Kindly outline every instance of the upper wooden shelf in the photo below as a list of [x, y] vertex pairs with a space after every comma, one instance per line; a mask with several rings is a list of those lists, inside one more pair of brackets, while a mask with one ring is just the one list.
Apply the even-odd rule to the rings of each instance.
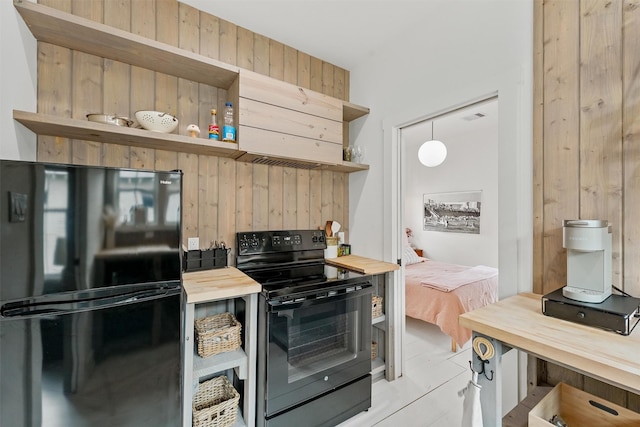
[[[237, 89], [241, 68], [179, 48], [30, 1], [14, 0], [14, 5], [37, 40], [159, 72], [232, 91]], [[75, 139], [190, 153], [220, 156], [237, 159], [247, 153], [239, 150], [237, 145], [212, 141], [202, 138], [192, 138], [176, 134], [166, 134], [55, 116], [14, 110], [14, 118], [37, 134], [63, 137]], [[368, 165], [340, 161], [336, 164], [316, 164], [312, 168], [350, 173], [369, 169]], [[346, 122], [370, 113], [368, 108], [343, 101], [343, 117]]]
[[237, 148], [237, 144], [217, 142], [202, 138], [194, 138], [182, 135], [154, 132], [142, 129], [131, 128], [82, 120], [28, 112], [17, 110], [13, 110], [14, 119], [39, 135], [59, 136], [74, 139], [130, 146], [134, 146], [172, 151], [219, 156], [220, 157], [236, 158], [242, 154]]
[[366, 115], [370, 113], [370, 108], [361, 106], [345, 101], [343, 107], [343, 119], [345, 122], [349, 122]]
[[87, 19], [29, 1], [15, 1], [14, 5], [37, 40], [152, 70], [225, 89], [229, 88], [239, 75], [239, 68], [198, 54]]

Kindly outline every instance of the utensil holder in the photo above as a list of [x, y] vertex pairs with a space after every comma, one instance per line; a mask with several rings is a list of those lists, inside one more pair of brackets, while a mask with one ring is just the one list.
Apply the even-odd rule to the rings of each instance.
[[231, 250], [228, 248], [212, 248], [214, 249], [202, 250], [194, 250], [185, 252], [185, 258], [183, 268], [185, 272], [222, 268], [228, 266], [228, 254]]

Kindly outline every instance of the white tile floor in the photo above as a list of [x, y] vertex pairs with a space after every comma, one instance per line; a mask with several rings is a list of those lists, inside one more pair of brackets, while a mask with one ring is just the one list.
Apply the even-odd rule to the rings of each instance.
[[466, 386], [471, 377], [468, 361], [471, 357], [471, 347], [469, 343], [456, 353], [451, 352], [449, 337], [441, 332], [437, 326], [407, 317], [405, 347], [406, 363], [404, 375], [392, 382], [381, 379], [374, 382], [372, 393], [372, 407], [366, 412], [361, 413], [343, 423], [338, 427], [419, 427], [440, 426], [455, 427], [461, 424], [463, 398], [458, 396], [458, 391]]

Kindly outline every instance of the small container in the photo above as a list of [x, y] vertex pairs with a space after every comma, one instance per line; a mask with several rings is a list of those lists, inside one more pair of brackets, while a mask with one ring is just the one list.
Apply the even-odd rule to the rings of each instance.
[[570, 426], [591, 427], [608, 426], [612, 427], [635, 426], [640, 425], [640, 414], [570, 386], [564, 383], [558, 383], [540, 402], [531, 409], [528, 415], [528, 427], [549, 427], [553, 425], [548, 421], [556, 415], [560, 416]]
[[350, 255], [351, 253], [351, 245], [349, 244], [341, 244], [339, 250], [339, 256], [343, 256]]
[[227, 102], [225, 105], [224, 116], [223, 137], [223, 141], [230, 142], [236, 142], [236, 129], [234, 123], [234, 112], [233, 107], [231, 102]]
[[219, 140], [220, 138], [220, 132], [216, 117], [217, 112], [216, 109], [211, 109], [211, 120], [208, 129], [208, 135], [209, 139], [215, 140]]
[[[326, 242], [327, 246], [324, 252], [324, 258], [337, 258], [338, 254], [337, 237], [326, 237]], [[328, 266], [330, 265], [325, 265], [324, 270], [327, 279], [336, 279], [338, 276], [338, 272], [336, 267]]]
[[225, 427], [233, 425], [237, 419], [238, 407], [240, 396], [226, 376], [223, 375], [199, 384], [196, 392], [194, 393], [192, 405], [192, 423], [193, 427]]
[[203, 358], [225, 352], [234, 351], [241, 347], [241, 331], [242, 325], [237, 320], [234, 315], [229, 312], [223, 313], [195, 320], [195, 326], [197, 349], [198, 355]]
[[343, 150], [343, 160], [346, 161], [351, 162], [352, 160], [352, 151], [351, 147], [345, 147]]

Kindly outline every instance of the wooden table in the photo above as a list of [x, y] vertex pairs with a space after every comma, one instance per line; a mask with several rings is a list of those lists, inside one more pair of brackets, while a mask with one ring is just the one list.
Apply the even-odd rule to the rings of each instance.
[[[537, 357], [634, 393], [640, 393], [640, 328], [636, 329], [628, 336], [542, 315], [541, 295], [533, 294], [520, 294], [459, 316], [460, 325], [473, 330], [473, 337], [483, 337], [488, 339], [495, 348], [495, 355], [485, 367], [486, 372], [494, 371], [493, 381], [479, 375], [482, 388], [481, 399], [485, 426], [502, 426], [501, 365], [501, 355], [511, 348], [517, 348]], [[474, 369], [479, 372], [482, 368], [483, 363], [474, 355]]]
[[[184, 345], [183, 352], [184, 356], [183, 403], [183, 427], [190, 427], [192, 423], [192, 412], [193, 384], [199, 382], [201, 378], [209, 378], [215, 373], [233, 369], [244, 384], [243, 410], [241, 414], [247, 427], [253, 427], [255, 423], [255, 409], [257, 345], [257, 295], [262, 289], [261, 285], [234, 267], [223, 268], [184, 273], [182, 277], [184, 295]], [[195, 342], [194, 325], [196, 314], [196, 305], [225, 300], [231, 300], [242, 297], [246, 305], [244, 310], [246, 315], [242, 326], [245, 338], [241, 349], [204, 358], [198, 357], [194, 349]]]

